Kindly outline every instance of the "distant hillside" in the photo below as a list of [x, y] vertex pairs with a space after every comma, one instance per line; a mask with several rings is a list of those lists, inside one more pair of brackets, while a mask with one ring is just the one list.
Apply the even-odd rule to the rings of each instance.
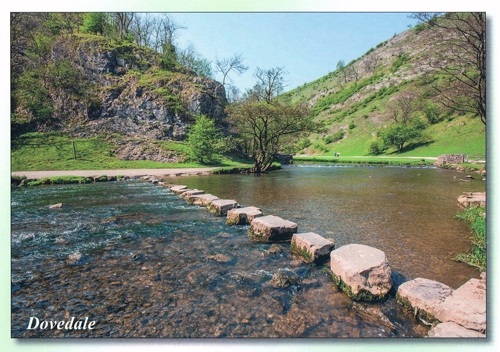
[[418, 122], [423, 130], [421, 137], [406, 144], [399, 154], [421, 156], [434, 156], [445, 153], [485, 154], [485, 125], [473, 114], [460, 112], [458, 108], [446, 107], [440, 103], [441, 97], [434, 85], [453, 87], [454, 83], [438, 71], [437, 67], [429, 65], [429, 60], [441, 56], [448, 48], [445, 44], [450, 35], [439, 28], [431, 28], [427, 25], [421, 24], [369, 49], [363, 56], [345, 65], [341, 61], [337, 66], [337, 70], [284, 94], [282, 99], [295, 103], [304, 103], [310, 106], [317, 121], [323, 121], [327, 129], [321, 134], [315, 134], [301, 140], [290, 152], [301, 154], [317, 154], [334, 155], [335, 151], [347, 155], [391, 154], [399, 151], [393, 147], [385, 150], [374, 152], [372, 146], [379, 139], [378, 135], [387, 128], [395, 124], [395, 115], [402, 115], [404, 108], [408, 109], [411, 119]]

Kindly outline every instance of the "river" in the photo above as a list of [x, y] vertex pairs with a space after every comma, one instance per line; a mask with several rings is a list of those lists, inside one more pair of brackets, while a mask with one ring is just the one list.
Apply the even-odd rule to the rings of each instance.
[[[42, 186], [12, 190], [12, 337], [304, 337], [423, 337], [428, 329], [399, 308], [393, 296], [378, 303], [354, 303], [335, 287], [326, 267], [306, 264], [289, 253], [289, 244], [278, 244], [276, 254], [269, 254], [272, 245], [252, 242], [246, 234], [248, 226], [226, 226], [223, 218], [215, 217], [200, 207], [191, 206], [168, 190], [139, 180], [81, 185]], [[452, 260], [453, 256], [469, 248], [469, 230], [466, 224], [452, 217], [460, 211], [456, 199], [463, 191], [484, 191], [486, 183], [477, 179], [462, 183], [463, 173], [433, 168], [366, 167], [326, 165], [297, 165], [263, 175], [223, 175], [169, 178], [165, 181], [200, 189], [223, 198], [235, 199], [243, 206], [253, 205], [261, 208], [265, 215], [273, 214], [298, 223], [300, 232], [312, 231], [335, 240], [337, 248], [350, 243], [361, 243], [384, 250], [393, 269], [401, 280], [423, 277], [440, 281], [456, 288], [472, 277], [479, 277], [478, 270]], [[77, 331], [26, 329], [32, 315], [40, 320], [67, 320], [71, 317], [87, 317], [97, 322], [94, 330]], [[291, 270], [301, 278], [301, 283], [284, 288], [275, 288], [269, 281], [278, 270]], [[82, 254], [78, 262], [68, 262], [68, 255]], [[48, 204], [64, 203], [62, 209], [49, 209]]]

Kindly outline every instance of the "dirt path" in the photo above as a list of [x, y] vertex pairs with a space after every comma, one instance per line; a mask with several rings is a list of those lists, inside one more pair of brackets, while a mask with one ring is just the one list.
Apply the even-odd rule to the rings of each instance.
[[208, 172], [215, 169], [214, 167], [210, 168], [182, 168], [160, 169], [131, 169], [109, 170], [83, 170], [61, 171], [26, 171], [12, 172], [11, 176], [25, 176], [29, 179], [39, 179], [47, 177], [62, 176], [81, 176], [85, 177], [106, 175], [107, 176], [115, 176], [120, 175], [133, 177], [138, 176], [150, 175], [155, 176], [174, 176], [184, 174], [191, 174], [193, 175]]

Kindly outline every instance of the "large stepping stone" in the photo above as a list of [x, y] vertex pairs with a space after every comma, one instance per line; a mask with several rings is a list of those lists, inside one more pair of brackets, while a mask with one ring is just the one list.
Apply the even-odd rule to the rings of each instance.
[[208, 210], [218, 216], [221, 216], [226, 215], [228, 211], [239, 206], [237, 202], [234, 200], [221, 199], [217, 199], [212, 201], [208, 207]]
[[387, 295], [392, 287], [392, 271], [388, 263], [385, 253], [378, 249], [364, 245], [358, 244], [350, 244], [339, 248], [332, 251], [330, 255], [330, 265], [333, 278], [338, 287], [354, 300], [371, 301], [381, 299]]
[[433, 338], [486, 338], [486, 335], [474, 330], [470, 330], [463, 327], [455, 323], [451, 322], [447, 322], [445, 323], [441, 323], [437, 325], [428, 332], [428, 337]]
[[263, 216], [261, 209], [253, 206], [248, 206], [250, 207], [238, 208], [232, 209], [227, 212], [227, 216], [226, 225], [239, 225], [250, 224], [255, 218]]
[[457, 200], [460, 205], [467, 208], [467, 207], [474, 206], [485, 206], [486, 204], [486, 192], [465, 192], [460, 196], [459, 196]]
[[482, 333], [486, 331], [486, 280], [471, 279], [454, 291], [437, 309], [436, 316], [441, 322], [454, 322], [468, 329], [478, 331]]
[[193, 204], [196, 205], [206, 206], [210, 205], [213, 201], [219, 199], [217, 196], [210, 194], [204, 194], [200, 195], [192, 196], [189, 200], [188, 198], [188, 202]]
[[330, 257], [330, 253], [335, 247], [334, 242], [323, 237], [318, 234], [311, 232], [308, 233], [294, 234], [291, 241], [291, 252], [298, 255], [306, 262], [320, 264], [326, 262]]
[[399, 286], [396, 296], [397, 301], [406, 309], [413, 313], [417, 318], [427, 325], [431, 325], [437, 321], [436, 314], [438, 308], [453, 292], [452, 288], [442, 283], [436, 281], [423, 278], [418, 278], [407, 282], [406, 282]]
[[273, 215], [267, 215], [269, 216], [258, 217], [251, 222], [249, 232], [248, 230], [249, 237], [253, 240], [263, 242], [285, 242], [290, 241], [294, 233], [296, 233], [298, 225], [295, 223]]

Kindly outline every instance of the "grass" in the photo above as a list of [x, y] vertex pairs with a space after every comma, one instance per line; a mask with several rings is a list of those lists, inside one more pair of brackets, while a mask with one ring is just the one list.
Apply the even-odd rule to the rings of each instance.
[[465, 221], [470, 225], [472, 233], [471, 242], [472, 246], [469, 252], [458, 254], [454, 259], [460, 262], [463, 262], [475, 267], [482, 271], [486, 270], [486, 218], [482, 215], [486, 213], [485, 207], [468, 207], [463, 213], [456, 215], [456, 218]]
[[[198, 168], [211, 166], [230, 167], [242, 166], [244, 162], [226, 157], [219, 165], [205, 165], [191, 162], [175, 163], [164, 163], [145, 160], [119, 160], [114, 155], [115, 146], [101, 138], [84, 138], [75, 140], [77, 159], [73, 159], [73, 153], [71, 139], [67, 136], [60, 133], [27, 133], [12, 141], [11, 148], [11, 171], [37, 171], [42, 170], [46, 171], [59, 170], [91, 170], [114, 169], [140, 169], [147, 168], [151, 169], [166, 168]], [[183, 143], [158, 141], [154, 143], [163, 149], [177, 152], [182, 154], [186, 152], [187, 148]]]

